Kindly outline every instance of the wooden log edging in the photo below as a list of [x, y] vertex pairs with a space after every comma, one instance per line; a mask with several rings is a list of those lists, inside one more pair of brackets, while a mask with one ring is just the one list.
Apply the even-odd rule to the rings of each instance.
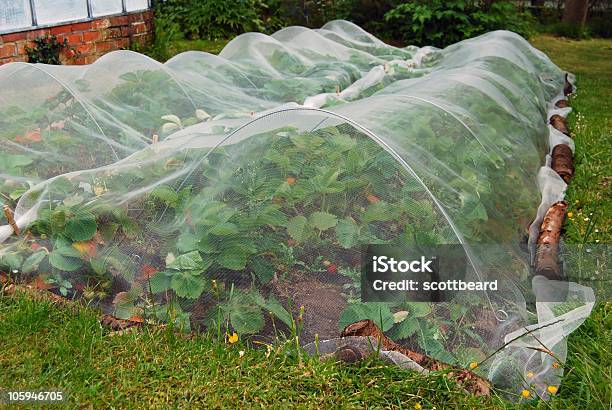
[[560, 115], [556, 114], [555, 114], [550, 117], [549, 123], [557, 130], [571, 138], [571, 136], [568, 128], [566, 119]]
[[565, 96], [568, 96], [572, 94], [574, 90], [574, 89], [570, 81], [569, 80], [569, 75], [567, 72], [565, 75], [565, 79], [563, 92]]
[[[563, 280], [563, 274], [558, 255], [562, 228], [568, 206], [565, 201], [558, 201], [551, 205], [547, 211], [541, 223], [536, 244], [534, 263], [534, 270], [536, 274], [541, 275], [551, 280]], [[563, 180], [568, 185], [574, 175], [573, 154], [572, 150], [567, 144], [558, 144], [552, 148], [550, 166]], [[555, 113], [549, 120], [549, 125], [571, 138], [571, 134], [567, 124], [566, 118]], [[563, 92], [567, 97], [575, 90], [569, 80], [569, 76], [566, 72]], [[561, 99], [555, 103], [555, 108], [566, 108], [570, 106], [568, 99]]]
[[559, 201], [554, 204], [548, 209], [541, 226], [537, 242], [535, 258], [535, 269], [536, 273], [542, 275], [551, 280], [562, 280], [562, 273], [558, 258], [558, 247], [561, 234], [561, 230], [567, 209], [567, 203], [564, 201]]
[[[399, 352], [427, 370], [431, 371], [450, 370], [448, 377], [454, 379], [467, 391], [477, 396], [490, 396], [491, 392], [491, 383], [487, 380], [466, 369], [451, 365], [440, 361], [425, 355], [411, 350], [395, 342], [386, 336], [382, 331], [373, 321], [367, 319], [359, 321], [347, 326], [341, 333], [341, 337], [362, 336], [372, 337], [379, 342], [384, 350]], [[345, 351], [351, 350], [349, 357], [351, 360], [356, 356], [351, 349], [345, 346], [341, 349], [343, 353], [335, 355], [339, 359], [346, 355]]]
[[552, 154], [551, 167], [568, 185], [574, 174], [573, 157], [573, 153], [571, 149], [568, 145], [564, 144], [557, 144], [553, 149]]
[[3, 211], [9, 225], [12, 229], [14, 234], [18, 236], [20, 235], [20, 230], [14, 218], [14, 215], [12, 211], [8, 205], [4, 204], [3, 207]]

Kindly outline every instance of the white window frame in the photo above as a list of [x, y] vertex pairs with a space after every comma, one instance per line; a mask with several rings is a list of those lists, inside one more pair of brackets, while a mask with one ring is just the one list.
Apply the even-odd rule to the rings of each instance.
[[122, 10], [120, 13], [93, 16], [92, 0], [81, 0], [86, 2], [88, 16], [85, 18], [73, 20], [60, 21], [49, 24], [38, 24], [36, 11], [35, 0], [30, 0], [28, 1], [31, 14], [31, 25], [15, 28], [7, 29], [5, 30], [0, 27], [0, 35], [5, 34], [39, 29], [74, 23], [85, 22], [90, 21], [108, 16], [113, 16], [145, 11], [151, 9], [154, 0], [147, 0], [147, 7], [143, 9], [133, 10], [128, 11], [126, 5], [126, 0], [121, 0]]

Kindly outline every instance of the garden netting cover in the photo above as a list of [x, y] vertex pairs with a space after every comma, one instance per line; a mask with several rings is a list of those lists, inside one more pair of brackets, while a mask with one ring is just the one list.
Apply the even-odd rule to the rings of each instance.
[[[544, 211], [563, 196], [565, 182], [546, 165], [550, 147], [560, 142], [573, 147], [572, 141], [547, 125], [555, 101], [562, 95], [565, 73], [517, 34], [499, 30], [444, 48], [390, 47], [348, 21], [333, 21], [316, 30], [291, 26], [270, 36], [248, 32], [232, 40], [218, 56], [200, 52], [185, 52], [162, 64], [136, 52], [115, 50], [87, 67], [13, 63], [0, 67], [0, 196], [13, 209], [22, 235], [16, 235], [5, 219], [0, 229], [0, 268], [39, 281], [70, 298], [83, 298], [118, 317], [171, 322], [190, 330], [221, 328], [269, 340], [287, 331], [303, 308], [302, 344], [337, 337], [344, 326], [365, 318], [375, 320], [392, 340], [441, 360], [462, 366], [481, 361], [506, 343], [511, 343], [474, 371], [516, 394], [527, 386], [545, 397], [549, 386], [557, 386], [563, 369], [553, 363], [565, 357], [565, 338], [591, 313], [594, 292], [580, 284], [551, 281], [530, 271], [534, 240]], [[466, 279], [499, 281], [498, 291], [474, 291], [444, 303], [404, 302], [363, 303], [360, 298], [360, 271], [363, 246], [370, 244], [420, 246], [459, 245], [467, 258]]]

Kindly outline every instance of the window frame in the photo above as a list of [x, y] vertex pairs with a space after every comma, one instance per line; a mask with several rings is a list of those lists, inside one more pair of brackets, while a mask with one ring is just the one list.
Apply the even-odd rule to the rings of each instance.
[[94, 16], [93, 13], [92, 0], [81, 0], [86, 2], [87, 10], [87, 17], [85, 18], [75, 19], [62, 21], [46, 24], [38, 24], [36, 9], [35, 0], [28, 0], [29, 8], [31, 12], [31, 21], [29, 26], [17, 27], [16, 28], [4, 29], [0, 26], [0, 35], [34, 30], [47, 28], [64, 25], [91, 21], [109, 16], [115, 16], [122, 15], [150, 10], [153, 6], [154, 0], [147, 0], [147, 4], [146, 8], [134, 10], [127, 10], [127, 0], [121, 0], [122, 11], [118, 13], [106, 14]]

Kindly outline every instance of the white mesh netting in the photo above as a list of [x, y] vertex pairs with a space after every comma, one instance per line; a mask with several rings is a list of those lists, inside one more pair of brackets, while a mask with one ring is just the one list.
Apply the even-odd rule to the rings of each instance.
[[[555, 283], [529, 273], [528, 230], [541, 204], [563, 197], [565, 182], [543, 165], [550, 150], [547, 121], [552, 103], [563, 87], [565, 73], [514, 32], [497, 31], [441, 49], [389, 46], [349, 22], [334, 21], [317, 30], [291, 26], [270, 36], [248, 32], [231, 41], [218, 56], [200, 52], [185, 52], [163, 64], [131, 51], [114, 51], [88, 66], [54, 66], [13, 63], [0, 67], [0, 193], [3, 202], [14, 208], [18, 226], [26, 232], [17, 237], [4, 219], [0, 228], [0, 267], [27, 277], [41, 277], [59, 293], [92, 301], [117, 317], [170, 321], [190, 330], [223, 327], [269, 339], [287, 332], [301, 305], [304, 309], [302, 343], [337, 337], [344, 326], [366, 317], [378, 322], [393, 340], [439, 359], [462, 366], [478, 361], [529, 330], [475, 370], [515, 394], [526, 386], [546, 397], [548, 385], [558, 385], [562, 370], [552, 363], [565, 357], [565, 337], [587, 317], [593, 305], [592, 290], [574, 283]], [[446, 303], [361, 303], [359, 295], [361, 249], [364, 244], [430, 245], [461, 244], [468, 259], [468, 278], [500, 280], [497, 292], [478, 292]]]

